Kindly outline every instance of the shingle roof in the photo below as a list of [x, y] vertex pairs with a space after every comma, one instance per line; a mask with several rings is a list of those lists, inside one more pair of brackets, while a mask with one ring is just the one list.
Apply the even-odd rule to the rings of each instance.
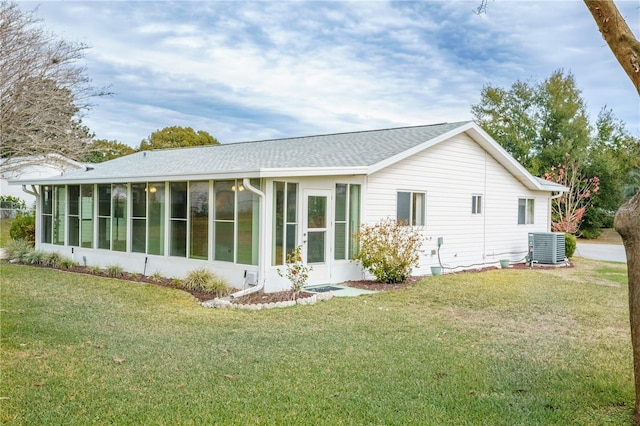
[[[451, 123], [323, 135], [174, 149], [139, 152], [96, 165], [86, 170], [74, 170], [54, 179], [47, 180], [47, 183], [129, 182], [158, 180], [197, 179], [244, 177], [341, 174], [361, 174], [370, 173], [418, 150], [461, 132], [466, 132], [531, 189], [557, 190], [543, 187], [542, 182], [536, 180], [503, 149], [476, 125], [468, 121]], [[14, 183], [33, 184], [46, 183], [41, 181], [19, 182]]]
[[136, 153], [96, 165], [94, 169], [87, 172], [70, 172], [64, 175], [70, 178], [80, 175], [84, 178], [108, 179], [148, 176], [164, 176], [218, 174], [257, 171], [265, 169], [316, 168], [353, 168], [370, 166], [452, 130], [467, 122], [432, 125], [312, 136], [174, 149], [158, 150]]

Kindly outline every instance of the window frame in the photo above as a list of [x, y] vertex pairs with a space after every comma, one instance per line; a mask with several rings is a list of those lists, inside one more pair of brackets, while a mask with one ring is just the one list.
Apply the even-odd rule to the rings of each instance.
[[[529, 197], [518, 197], [518, 225], [531, 225], [535, 224], [535, 198]], [[524, 204], [521, 203], [524, 202]]]
[[482, 215], [483, 213], [483, 195], [481, 194], [472, 194], [472, 203], [471, 214], [474, 215]]
[[[426, 226], [426, 191], [420, 191], [398, 190], [396, 193], [396, 219], [401, 226], [411, 226], [422, 227]], [[407, 218], [404, 217], [400, 218], [400, 202], [406, 202], [405, 199], [408, 193], [409, 209], [403, 209], [402, 214], [408, 214]], [[422, 200], [418, 200], [419, 197]]]

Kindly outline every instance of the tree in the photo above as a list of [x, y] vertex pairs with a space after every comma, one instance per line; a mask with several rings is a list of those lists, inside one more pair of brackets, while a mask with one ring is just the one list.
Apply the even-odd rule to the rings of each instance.
[[587, 178], [581, 174], [579, 163], [573, 159], [567, 154], [564, 162], [555, 166], [551, 167], [551, 171], [544, 174], [544, 179], [561, 184], [569, 188], [568, 191], [552, 201], [552, 231], [573, 234], [577, 232], [584, 213], [593, 201], [592, 195], [598, 193], [599, 189], [599, 177]]
[[147, 138], [142, 140], [139, 147], [139, 151], [184, 147], [192, 146], [213, 145], [219, 144], [218, 140], [205, 131], [195, 131], [190, 127], [171, 126], [154, 132]]
[[83, 44], [70, 43], [46, 32], [39, 21], [33, 16], [33, 12], [22, 12], [15, 3], [1, 1], [0, 9], [0, 155], [4, 160], [1, 167], [3, 172], [16, 171], [26, 163], [20, 159], [37, 154], [37, 158], [46, 158], [46, 154], [56, 153], [78, 160], [82, 159], [91, 136], [89, 129], [82, 124], [81, 116], [89, 107], [88, 101], [91, 97], [107, 94], [92, 87], [83, 67], [78, 64], [88, 47]]
[[545, 81], [533, 84], [527, 82], [517, 81], [508, 89], [487, 85], [482, 90], [480, 103], [472, 106], [471, 110], [474, 120], [534, 175], [540, 175], [554, 165], [563, 161], [565, 154], [569, 153], [575, 160], [584, 161], [590, 141], [589, 123], [585, 105], [572, 73], [565, 74], [563, 70], [557, 70]]
[[130, 146], [115, 140], [98, 139], [91, 142], [88, 147], [89, 152], [82, 161], [90, 163], [99, 163], [134, 153], [135, 149]]

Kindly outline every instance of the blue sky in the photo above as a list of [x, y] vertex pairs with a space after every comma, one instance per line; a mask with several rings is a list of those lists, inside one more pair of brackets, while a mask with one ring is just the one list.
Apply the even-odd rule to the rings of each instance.
[[[85, 60], [88, 75], [96, 86], [108, 86], [116, 95], [95, 99], [93, 108], [83, 120], [100, 139], [113, 139], [134, 146], [154, 131], [174, 124], [207, 131], [222, 143], [469, 120], [471, 105], [479, 102], [483, 85], [508, 87], [517, 80], [540, 82], [560, 68], [573, 73], [593, 120], [604, 105], [611, 109], [633, 135], [640, 136], [640, 103], [637, 93], [597, 30], [596, 24], [582, 1], [490, 1], [488, 13], [478, 16], [473, 11], [481, 0], [466, 1], [374, 2], [243, 2], [53, 1], [19, 3], [25, 11], [38, 7], [36, 14], [52, 32], [68, 40], [90, 44]], [[618, 7], [637, 36], [640, 25], [640, 3], [636, 1], [616, 1]]]

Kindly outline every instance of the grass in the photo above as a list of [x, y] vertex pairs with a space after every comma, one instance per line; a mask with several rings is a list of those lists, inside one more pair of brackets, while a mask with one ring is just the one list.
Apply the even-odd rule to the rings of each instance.
[[625, 265], [579, 259], [576, 268], [547, 271], [507, 270], [430, 277], [407, 289], [354, 298], [337, 298], [314, 305], [263, 311], [202, 309], [190, 295], [173, 289], [17, 265], [0, 265], [2, 312], [0, 398], [2, 423], [15, 425], [40, 424], [285, 424], [298, 425], [444, 424], [459, 425], [574, 424], [581, 425], [632, 424], [630, 418], [634, 400]]
[[0, 247], [4, 247], [5, 244], [11, 239], [10, 236], [10, 231], [12, 220], [13, 219], [7, 218], [0, 218]]

